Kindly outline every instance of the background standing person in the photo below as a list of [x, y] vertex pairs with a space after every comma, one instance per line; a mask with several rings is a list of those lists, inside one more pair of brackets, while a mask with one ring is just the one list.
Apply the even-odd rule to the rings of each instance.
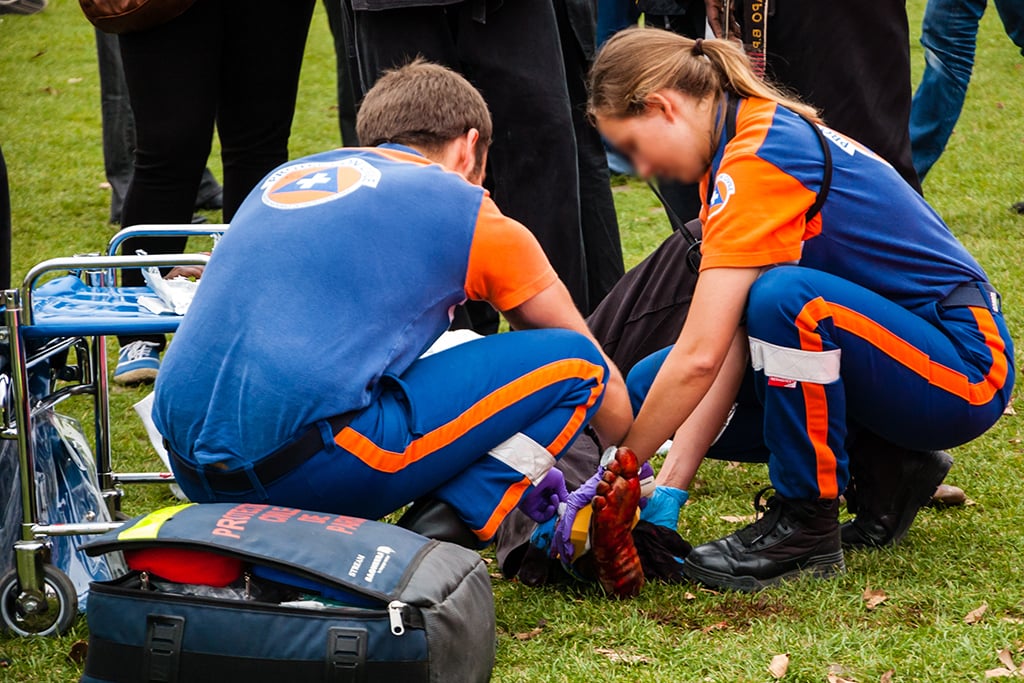
[[[418, 55], [449, 67], [464, 75], [480, 90], [493, 115], [496, 134], [491, 148], [486, 182], [502, 212], [530, 227], [581, 311], [587, 313], [597, 302], [590, 301], [589, 279], [608, 287], [622, 274], [621, 253], [615, 219], [608, 186], [598, 189], [604, 198], [602, 225], [590, 235], [581, 225], [581, 202], [595, 203], [596, 196], [581, 196], [578, 145], [562, 49], [577, 51], [577, 47], [563, 47], [554, 3], [549, 0], [520, 0], [504, 2], [480, 2], [469, 0], [427, 5], [420, 0], [353, 0], [356, 46], [363, 92], [370, 88], [383, 71], [406, 63]], [[471, 312], [474, 330], [486, 332], [497, 330], [497, 320], [492, 311], [477, 309]], [[580, 34], [581, 23], [569, 23], [583, 45], [592, 44], [592, 26]], [[572, 16], [583, 4], [559, 2], [560, 10]], [[587, 254], [601, 254], [596, 263], [587, 262]]]
[[[215, 123], [221, 143], [223, 167], [223, 220], [229, 223], [244, 198], [266, 173], [288, 158], [288, 144], [304, 47], [315, 0], [293, 0], [286, 3], [256, 0], [240, 4], [226, 0], [199, 0], [173, 20], [150, 29], [119, 35], [121, 54], [135, 123], [137, 143], [133, 176], [122, 210], [122, 225], [189, 223], [210, 148]], [[132, 340], [124, 338], [113, 380], [123, 383], [151, 382], [159, 370], [159, 355], [166, 343], [163, 335]], [[174, 253], [184, 250], [186, 237], [140, 238], [125, 241], [123, 252]], [[142, 272], [124, 271], [123, 285], [143, 285]]]
[[[973, 69], [979, 24], [987, 6], [987, 0], [928, 0], [922, 24], [921, 43], [925, 52], [925, 69], [912, 102], [910, 130], [914, 166], [922, 181], [944, 150], [962, 111]], [[995, 5], [1008, 36], [1024, 55], [1024, 0], [995, 0]]]

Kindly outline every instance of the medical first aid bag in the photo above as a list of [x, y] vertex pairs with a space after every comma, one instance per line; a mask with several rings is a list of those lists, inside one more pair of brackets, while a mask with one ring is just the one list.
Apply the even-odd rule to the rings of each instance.
[[362, 519], [266, 505], [221, 503], [170, 507], [137, 518], [82, 545], [89, 555], [122, 552], [130, 571], [119, 578], [91, 583], [88, 605], [89, 647], [82, 683], [178, 682], [183, 683], [277, 683], [284, 681], [337, 683], [385, 681], [488, 681], [495, 657], [495, 614], [490, 578], [482, 558], [470, 549], [426, 538], [397, 526]]

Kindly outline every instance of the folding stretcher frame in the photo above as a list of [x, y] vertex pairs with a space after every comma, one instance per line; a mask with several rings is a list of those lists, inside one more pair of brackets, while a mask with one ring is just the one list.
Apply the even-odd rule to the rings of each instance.
[[[15, 569], [0, 581], [0, 618], [16, 633], [50, 634], [66, 630], [73, 620], [77, 598], [71, 580], [49, 562], [47, 537], [102, 533], [120, 525], [116, 522], [41, 523], [34, 472], [33, 417], [73, 395], [89, 394], [93, 399], [97, 485], [113, 520], [120, 509], [121, 483], [172, 483], [171, 473], [115, 473], [111, 459], [106, 336], [166, 334], [176, 331], [181, 315], [151, 313], [138, 303], [139, 296], [154, 296], [147, 287], [115, 287], [115, 271], [132, 268], [206, 265], [207, 254], [185, 254], [116, 256], [125, 239], [145, 236], [222, 235], [227, 225], [144, 225], [123, 229], [111, 239], [105, 255], [81, 255], [47, 260], [30, 269], [19, 288], [2, 292], [5, 324], [0, 331], [9, 348], [11, 373], [10, 401], [3, 406], [2, 438], [17, 440], [19, 453], [20, 489], [23, 514], [20, 539], [14, 544]], [[49, 379], [49, 392], [41, 398], [31, 396], [29, 382], [31, 368], [75, 350], [75, 365], [67, 365]], [[41, 297], [37, 291], [41, 277], [56, 272], [76, 273], [83, 283], [66, 296]]]

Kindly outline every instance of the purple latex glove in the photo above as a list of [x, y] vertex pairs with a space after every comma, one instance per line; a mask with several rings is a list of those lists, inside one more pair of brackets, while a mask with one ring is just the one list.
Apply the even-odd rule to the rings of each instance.
[[605, 469], [603, 465], [598, 467], [596, 473], [568, 496], [563, 506], [559, 511], [560, 517], [554, 532], [551, 549], [553, 557], [558, 556], [565, 564], [573, 559], [574, 547], [571, 538], [571, 531], [576, 516], [579, 510], [591, 504], [596, 492], [597, 485], [604, 473]]
[[556, 468], [552, 467], [541, 481], [535, 485], [531, 489], [520, 501], [518, 505], [519, 509], [537, 523], [542, 523], [548, 520], [556, 514], [560, 504], [566, 501], [568, 494], [562, 472]]
[[639, 476], [641, 487], [641, 498], [639, 502], [639, 509], [644, 510], [651, 497], [655, 491], [655, 473], [649, 461], [643, 463], [639, 471]]

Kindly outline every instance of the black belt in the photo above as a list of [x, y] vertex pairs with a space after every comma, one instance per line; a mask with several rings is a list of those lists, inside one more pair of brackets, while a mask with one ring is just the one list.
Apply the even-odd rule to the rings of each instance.
[[959, 285], [946, 297], [939, 304], [945, 308], [974, 306], [988, 308], [994, 313], [1002, 313], [1001, 298], [996, 289], [986, 282], [972, 282]]
[[[173, 459], [176, 478], [185, 479], [202, 488], [204, 480], [212, 488], [223, 493], [241, 493], [254, 489], [253, 475], [264, 487], [292, 471], [321, 451], [327, 445], [323, 439], [318, 425], [313, 425], [295, 440], [257, 461], [252, 466], [252, 476], [246, 468], [227, 471], [218, 469], [214, 466], [198, 466], [185, 460], [165, 443], [169, 456]], [[336, 435], [350, 423], [356, 412], [352, 411], [326, 419]]]

